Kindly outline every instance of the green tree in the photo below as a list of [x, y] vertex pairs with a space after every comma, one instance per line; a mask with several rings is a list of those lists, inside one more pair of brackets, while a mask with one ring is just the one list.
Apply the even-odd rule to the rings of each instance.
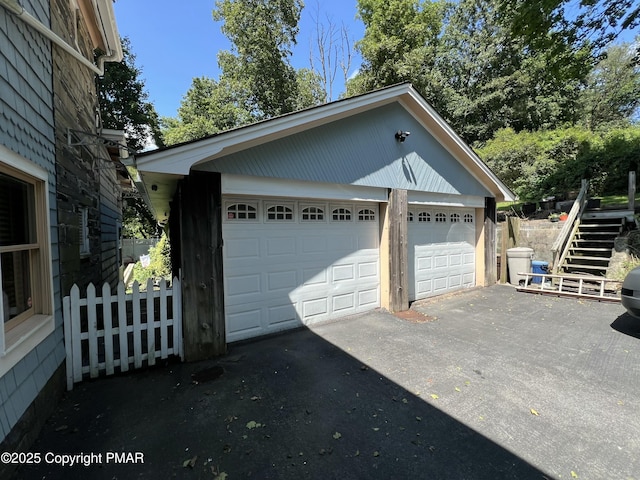
[[295, 69], [291, 66], [289, 61], [298, 31], [298, 25], [303, 4], [301, 0], [217, 0], [213, 15], [214, 20], [223, 22], [222, 31], [232, 43], [232, 51], [223, 51], [218, 54], [218, 61], [224, 76], [234, 85], [240, 86], [249, 95], [252, 116], [258, 119], [268, 118], [293, 111], [297, 104], [297, 85]]
[[145, 89], [145, 83], [140, 77], [142, 72], [135, 64], [135, 56], [132, 51], [129, 39], [125, 37], [121, 40], [124, 57], [120, 63], [106, 63], [103, 77], [96, 77], [98, 97], [104, 127], [124, 131], [128, 146], [135, 151], [140, 151], [153, 142], [158, 146], [162, 146], [158, 116], [152, 103], [148, 101], [148, 94]]
[[[587, 45], [598, 54], [603, 50], [624, 31], [632, 29], [640, 25], [640, 4], [635, 0], [554, 0], [534, 1], [528, 0], [498, 0], [501, 14], [511, 18], [512, 33], [522, 37], [532, 49], [552, 49], [560, 36], [570, 43], [582, 48]], [[553, 67], [561, 64], [561, 58], [548, 64]], [[552, 32], [552, 35], [540, 35], [540, 32]]]
[[178, 118], [163, 118], [162, 121], [164, 142], [169, 145], [201, 138], [232, 128], [249, 123], [254, 120], [251, 113], [250, 100], [244, 89], [237, 85], [232, 85], [224, 78], [219, 82], [207, 77], [194, 78], [190, 88], [184, 97], [178, 110]]
[[123, 213], [122, 238], [132, 238], [143, 239], [157, 237], [159, 233], [159, 227], [156, 221], [141, 197], [137, 195], [125, 197], [123, 203]]
[[636, 60], [633, 45], [626, 43], [618, 45], [609, 45], [602, 59], [588, 75], [586, 85], [580, 97], [581, 103], [582, 123], [589, 129], [597, 129], [604, 126], [623, 125], [632, 120], [640, 105], [640, 68]]
[[327, 93], [323, 85], [321, 76], [313, 70], [305, 68], [301, 68], [296, 71], [297, 93], [295, 106], [294, 110], [298, 110], [312, 106], [318, 105], [325, 102]]
[[[494, 0], [463, 0], [457, 4], [448, 20], [441, 42], [438, 67], [446, 79], [451, 93], [444, 108], [448, 118], [459, 133], [469, 142], [486, 141], [500, 128], [511, 127], [517, 131], [545, 129], [575, 122], [578, 93], [590, 66], [589, 51], [578, 50], [566, 43], [556, 44], [553, 50], [532, 50], [518, 37], [511, 34], [510, 19], [502, 16]], [[563, 58], [562, 66], [553, 70], [548, 69], [551, 55]]]
[[349, 83], [347, 90], [348, 94], [356, 94], [405, 81], [415, 82], [416, 86], [425, 85], [424, 76], [433, 69], [437, 54], [438, 37], [441, 32], [446, 5], [441, 1], [434, 2], [415, 0], [357, 0], [358, 15], [365, 25], [364, 37], [355, 44], [364, 59], [358, 75], [354, 81]]

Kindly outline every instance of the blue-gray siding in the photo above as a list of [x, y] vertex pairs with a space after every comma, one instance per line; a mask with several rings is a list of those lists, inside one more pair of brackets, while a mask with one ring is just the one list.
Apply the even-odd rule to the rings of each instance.
[[[51, 47], [50, 43], [19, 19], [0, 7], [0, 143], [50, 173], [48, 182], [51, 230], [50, 234], [55, 307], [56, 330], [0, 379], [0, 442], [5, 438], [64, 359], [63, 331], [59, 282], [58, 248], [55, 171], [55, 157]], [[49, 25], [49, 6], [46, 0], [24, 0], [20, 2], [26, 10], [44, 23]]]
[[[398, 102], [363, 113], [221, 158], [196, 167], [197, 170], [214, 171], [225, 173], [380, 187], [484, 197], [491, 195], [473, 175], [460, 163], [412, 116]], [[399, 130], [410, 131], [410, 135], [404, 143], [396, 141], [395, 132]]]

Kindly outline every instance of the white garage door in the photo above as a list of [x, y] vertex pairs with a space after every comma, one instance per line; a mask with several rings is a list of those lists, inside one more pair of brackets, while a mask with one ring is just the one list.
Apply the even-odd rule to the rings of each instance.
[[454, 291], [475, 285], [475, 221], [473, 209], [419, 207], [420, 206], [409, 206], [408, 220], [409, 301], [416, 300]]
[[323, 202], [262, 199], [224, 198], [223, 235], [224, 282], [227, 340], [231, 342], [372, 309], [380, 305], [378, 208], [376, 204]]

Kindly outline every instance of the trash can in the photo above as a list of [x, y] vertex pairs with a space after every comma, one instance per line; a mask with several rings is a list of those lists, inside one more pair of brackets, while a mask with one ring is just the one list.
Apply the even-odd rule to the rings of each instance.
[[[547, 274], [549, 271], [548, 267], [549, 263], [544, 261], [538, 261], [534, 260], [532, 263], [532, 273]], [[540, 284], [544, 277], [532, 277], [532, 283]]]
[[517, 275], [520, 273], [531, 272], [531, 268], [533, 256], [533, 249], [526, 247], [517, 247], [506, 250], [509, 274], [509, 284], [518, 285], [525, 280], [526, 277], [522, 275]]

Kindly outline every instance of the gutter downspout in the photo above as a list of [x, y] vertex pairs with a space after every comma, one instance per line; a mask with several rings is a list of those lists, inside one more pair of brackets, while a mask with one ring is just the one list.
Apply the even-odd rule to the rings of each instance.
[[67, 42], [29, 13], [19, 4], [17, 0], [0, 0], [0, 4], [12, 13], [18, 17], [68, 53], [84, 65], [100, 76], [104, 76], [104, 63], [117, 58], [118, 52], [110, 52], [110, 54], [102, 56], [98, 58], [98, 66], [86, 58], [79, 52], [67, 43]]

